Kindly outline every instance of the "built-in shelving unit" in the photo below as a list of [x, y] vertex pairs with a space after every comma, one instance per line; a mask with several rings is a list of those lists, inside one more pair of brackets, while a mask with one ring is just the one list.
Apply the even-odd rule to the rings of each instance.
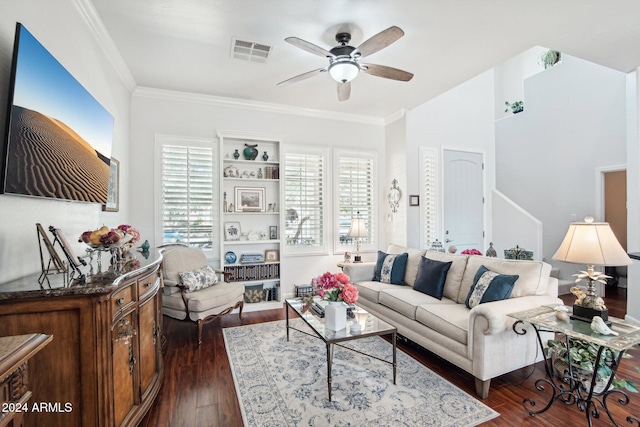
[[[253, 303], [245, 303], [244, 310], [249, 311], [281, 308], [282, 302], [280, 279], [281, 232], [283, 223], [283, 217], [281, 212], [283, 191], [280, 176], [281, 140], [277, 137], [243, 132], [225, 131], [218, 131], [222, 176], [220, 180], [221, 212], [220, 248], [222, 269], [232, 274], [230, 280], [244, 283], [246, 289], [263, 288], [263, 301]], [[252, 160], [246, 158], [245, 150], [252, 156], [256, 157]]]

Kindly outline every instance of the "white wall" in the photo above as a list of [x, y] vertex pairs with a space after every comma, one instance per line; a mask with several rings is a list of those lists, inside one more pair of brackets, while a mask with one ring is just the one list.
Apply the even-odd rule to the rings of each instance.
[[[350, 148], [378, 152], [378, 165], [384, 168], [385, 145], [385, 130], [383, 124], [372, 124], [276, 112], [271, 108], [262, 109], [237, 107], [226, 105], [217, 98], [143, 89], [135, 92], [132, 101], [132, 135], [131, 156], [135, 161], [135, 176], [131, 183], [131, 192], [136, 195], [131, 202], [131, 222], [136, 225], [144, 236], [148, 236], [151, 246], [157, 243], [153, 240], [154, 220], [154, 212], [156, 184], [154, 180], [154, 142], [156, 134], [201, 138], [216, 139], [216, 131], [220, 129], [282, 136], [283, 143], [309, 146]], [[325, 271], [339, 272], [337, 263], [343, 259], [343, 249], [334, 249], [332, 239], [329, 245], [330, 253], [325, 256], [283, 256], [281, 260], [282, 270], [281, 286], [285, 295], [293, 291], [293, 284], [308, 284], [310, 279]], [[385, 245], [384, 221], [380, 221], [378, 232], [381, 240], [380, 244]], [[333, 221], [331, 215], [326, 224], [329, 228], [329, 237], [334, 236]], [[375, 260], [375, 253], [363, 253], [363, 261]], [[384, 173], [379, 176], [378, 188], [384, 188]], [[378, 213], [382, 220], [384, 213], [382, 200], [380, 200]], [[332, 203], [331, 189], [326, 201]], [[330, 150], [328, 162], [334, 158]], [[329, 166], [328, 174], [333, 173]]]
[[[407, 245], [407, 216], [409, 210], [417, 210], [418, 208], [409, 206], [409, 198], [406, 161], [406, 117], [403, 113], [403, 117], [389, 124], [385, 128], [386, 134], [385, 138], [386, 142], [386, 154], [383, 165], [385, 173], [385, 187], [382, 188], [384, 215], [383, 221], [385, 226], [386, 242], [401, 245]], [[391, 183], [395, 178], [398, 182], [398, 186], [401, 190], [401, 197], [397, 211], [394, 213], [385, 197], [391, 187]], [[385, 250], [386, 245], [379, 245], [380, 250]]]
[[[406, 128], [407, 142], [406, 164], [407, 174], [407, 194], [422, 194], [419, 187], [420, 177], [419, 152], [421, 147], [434, 147], [440, 150], [450, 148], [458, 150], [480, 152], [484, 154], [485, 168], [484, 192], [485, 196], [485, 243], [491, 240], [491, 191], [494, 187], [495, 179], [494, 172], [494, 73], [490, 70], [476, 77], [408, 112]], [[408, 212], [407, 223], [407, 244], [412, 247], [420, 247], [420, 213], [418, 209], [413, 209]], [[478, 248], [483, 252], [487, 248]], [[439, 240], [444, 241], [440, 235]], [[428, 241], [426, 247], [430, 246]]]
[[[126, 183], [129, 178], [129, 160], [128, 155], [130, 104], [130, 94], [110, 63], [82, 17], [73, 0], [3, 0], [0, 5], [0, 133], [4, 139], [7, 112], [9, 83], [16, 22], [22, 23], [115, 118], [114, 139], [112, 155], [121, 161], [121, 180]], [[127, 186], [121, 186], [120, 213], [102, 213], [100, 205], [0, 195], [0, 283], [41, 270], [35, 223], [41, 223], [46, 230], [51, 224], [62, 229], [78, 254], [85, 250], [83, 245], [75, 242], [82, 231], [103, 225], [116, 226], [127, 219], [129, 192]]]
[[569, 278], [579, 266], [552, 262], [551, 258], [564, 236], [573, 214], [579, 222], [587, 215], [596, 216], [596, 190], [599, 184], [595, 180], [597, 168], [626, 163], [626, 74], [563, 54], [563, 61], [552, 68], [531, 77], [525, 81], [524, 112], [501, 119], [496, 122], [496, 189], [501, 192], [543, 223], [543, 259], [561, 268], [561, 278]]

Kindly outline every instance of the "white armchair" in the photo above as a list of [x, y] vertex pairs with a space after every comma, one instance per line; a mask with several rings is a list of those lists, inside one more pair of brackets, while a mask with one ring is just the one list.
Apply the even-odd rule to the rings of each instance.
[[228, 278], [222, 271], [214, 270], [223, 280], [207, 278], [208, 283], [198, 283], [196, 287], [184, 283], [180, 276], [186, 277], [185, 273], [197, 271], [208, 266], [206, 257], [201, 249], [178, 244], [161, 246], [160, 250], [163, 257], [162, 266], [164, 286], [163, 291], [163, 314], [179, 320], [187, 320], [195, 322], [198, 330], [197, 337], [199, 346], [202, 342], [202, 329], [204, 325], [214, 321], [238, 308], [241, 321], [242, 319], [242, 311], [244, 303], [244, 286], [238, 283], [228, 282]]

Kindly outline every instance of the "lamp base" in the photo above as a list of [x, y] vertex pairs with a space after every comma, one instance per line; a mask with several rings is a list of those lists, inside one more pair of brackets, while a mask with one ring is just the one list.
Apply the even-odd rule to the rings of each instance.
[[356, 263], [360, 263], [362, 262], [361, 257], [360, 255], [355, 255], [354, 257], [354, 261], [352, 262]]
[[579, 305], [573, 304], [573, 314], [569, 317], [572, 319], [578, 320], [590, 323], [595, 316], [599, 316], [606, 322], [607, 326], [611, 326], [611, 323], [608, 319], [608, 309], [600, 310], [588, 307], [584, 307]]

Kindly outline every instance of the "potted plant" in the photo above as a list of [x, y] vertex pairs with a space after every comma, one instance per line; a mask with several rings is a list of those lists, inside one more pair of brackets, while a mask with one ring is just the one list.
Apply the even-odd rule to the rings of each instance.
[[[551, 357], [553, 360], [552, 365], [557, 375], [560, 379], [564, 379], [568, 374], [569, 367], [568, 364], [571, 363], [575, 378], [581, 382], [583, 388], [588, 388], [595, 368], [598, 382], [593, 390], [598, 393], [602, 391], [606, 385], [612, 373], [610, 365], [606, 363], [606, 358], [613, 359], [617, 359], [619, 355], [618, 351], [607, 348], [603, 351], [599, 366], [595, 367], [596, 359], [599, 347], [598, 345], [575, 338], [569, 338], [570, 346], [570, 350], [567, 352], [566, 341], [553, 339], [548, 341], [545, 350], [545, 354], [547, 358]], [[611, 385], [616, 388], [620, 389], [624, 388], [629, 391], [634, 393], [638, 392], [638, 387], [634, 382], [624, 379], [618, 378], [614, 378]], [[632, 356], [625, 352], [622, 358], [631, 358]], [[636, 369], [640, 372], [640, 368]]]
[[524, 106], [523, 101], [516, 101], [512, 103], [505, 101], [505, 106], [506, 104], [507, 108], [505, 108], [505, 112], [508, 112], [510, 108], [512, 112], [511, 113], [516, 114], [523, 111], [524, 110]]
[[545, 52], [545, 53], [541, 55], [540, 60], [546, 69], [548, 69], [552, 67], [556, 64], [561, 60], [561, 53], [557, 51], [550, 49]]

